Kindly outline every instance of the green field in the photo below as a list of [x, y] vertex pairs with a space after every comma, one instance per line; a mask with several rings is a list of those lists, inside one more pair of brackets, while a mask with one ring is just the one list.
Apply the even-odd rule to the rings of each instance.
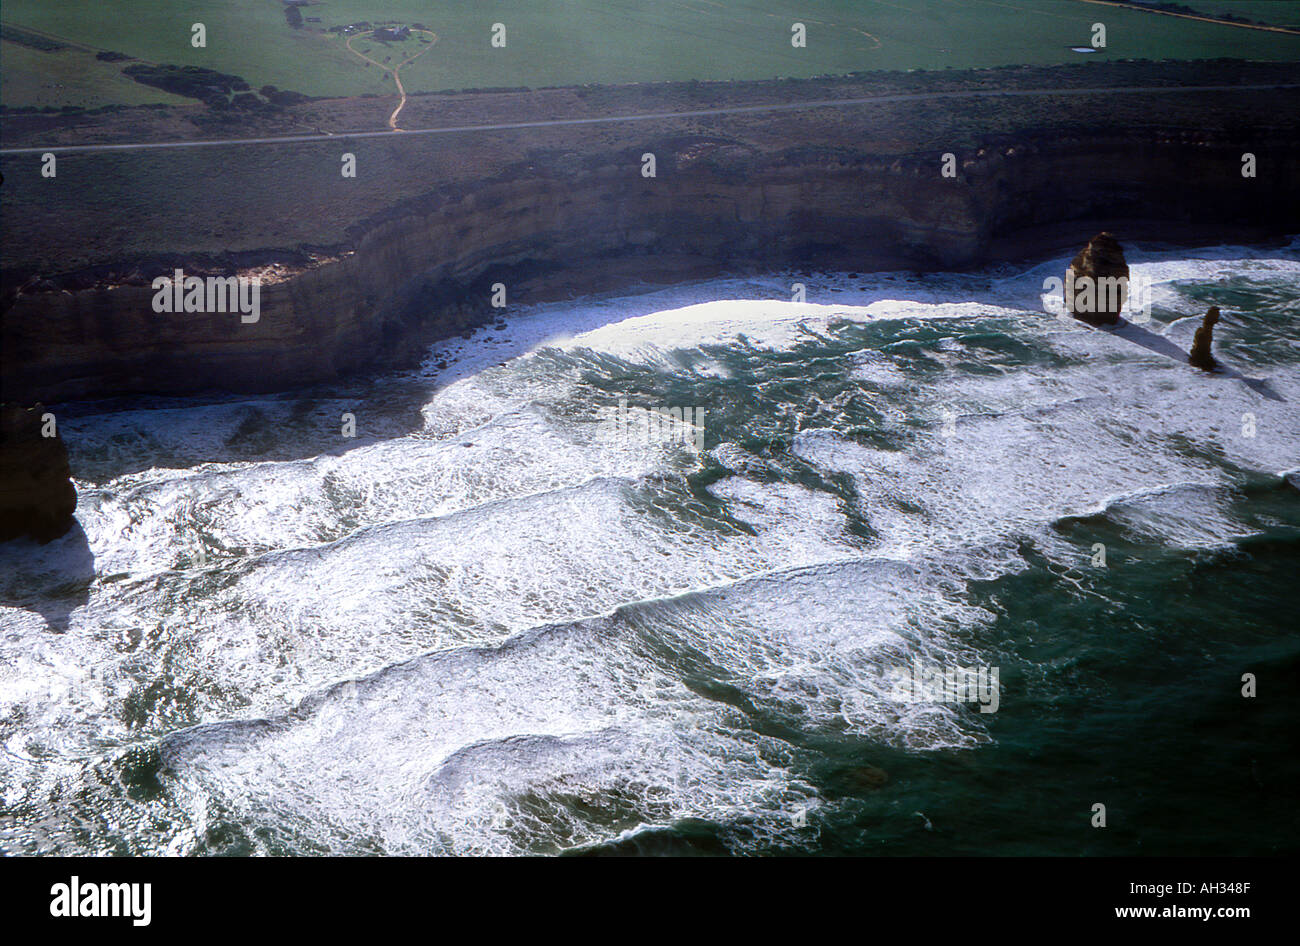
[[[322, 19], [297, 30], [288, 25], [280, 0], [4, 0], [2, 18], [6, 26], [35, 30], [83, 48], [44, 53], [6, 40], [0, 47], [4, 79], [0, 98], [7, 106], [169, 101], [167, 94], [115, 78], [121, 65], [96, 62], [95, 50], [112, 50], [150, 62], [201, 66], [244, 77], [254, 88], [268, 84], [313, 95], [337, 96], [393, 91], [392, 78], [352, 57], [328, 27], [357, 21], [423, 23], [440, 36], [436, 47], [401, 73], [408, 91], [697, 79], [748, 79], [809, 76], [878, 69], [943, 69], [1126, 58], [1155, 59], [1237, 58], [1290, 61], [1300, 59], [1300, 37], [1171, 17], [1074, 0], [562, 0], [333, 0], [302, 8], [303, 16]], [[1300, 22], [1300, 1], [1189, 0], [1188, 6], [1213, 12], [1228, 10], [1270, 22]], [[419, 47], [413, 37], [388, 49], [370, 40], [364, 45], [376, 59], [398, 61]], [[1089, 45], [1091, 23], [1105, 22], [1109, 41], [1106, 50], [1082, 55], [1069, 47]], [[494, 49], [488, 40], [493, 22], [507, 25], [507, 48]], [[207, 26], [207, 48], [190, 46], [190, 26], [197, 21]], [[807, 24], [807, 48], [791, 47], [791, 23]], [[74, 72], [76, 62], [89, 63], [77, 85], [50, 78]]]
[[1202, 14], [1211, 15], [1231, 14], [1249, 19], [1257, 23], [1282, 26], [1293, 25], [1300, 26], [1300, 4], [1283, 0], [1175, 0], [1183, 5], [1191, 8]]
[[133, 105], [159, 102], [181, 104], [185, 99], [135, 82], [121, 73], [121, 64], [102, 62], [80, 50], [67, 49], [51, 52], [40, 51], [17, 43], [3, 42], [0, 46], [0, 101], [11, 106], [67, 105], [94, 108], [112, 104]]

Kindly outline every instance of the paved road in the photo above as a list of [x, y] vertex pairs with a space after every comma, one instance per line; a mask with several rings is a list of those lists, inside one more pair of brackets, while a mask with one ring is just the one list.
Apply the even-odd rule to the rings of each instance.
[[[1299, 84], [1114, 87], [1051, 89], [982, 90], [889, 94], [876, 96], [650, 113], [442, 127], [404, 130], [402, 136], [462, 133], [587, 125], [609, 124], [741, 114], [752, 114], [813, 109], [969, 98], [1152, 94], [1179, 94], [1213, 92], [1242, 92], [1300, 88]], [[392, 130], [287, 136], [85, 145], [53, 145], [41, 147], [0, 148], [0, 156], [51, 152], [62, 154], [237, 146], [260, 144], [286, 144], [391, 137], [396, 133]]]

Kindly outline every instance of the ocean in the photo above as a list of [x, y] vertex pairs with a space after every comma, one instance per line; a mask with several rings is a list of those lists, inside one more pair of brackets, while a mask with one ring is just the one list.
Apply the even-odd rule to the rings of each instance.
[[[1068, 258], [954, 274], [783, 272], [509, 310], [508, 321], [432, 347], [421, 367], [281, 395], [72, 404], [58, 414], [79, 493], [78, 528], [54, 543], [0, 546], [0, 851], [11, 854], [408, 854], [1111, 855], [1296, 853], [1300, 658], [1300, 422], [1300, 241], [1279, 248], [1127, 249], [1133, 272], [1154, 285], [1149, 323], [1106, 332], [1043, 311], [1043, 279], [1063, 274]], [[1214, 344], [1229, 373], [1206, 375], [1180, 359], [1209, 304], [1223, 309]], [[980, 671], [984, 689], [907, 691], [899, 681]]]

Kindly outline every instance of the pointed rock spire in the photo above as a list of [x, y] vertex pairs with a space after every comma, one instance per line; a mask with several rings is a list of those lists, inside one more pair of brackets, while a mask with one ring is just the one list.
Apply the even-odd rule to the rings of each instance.
[[1210, 306], [1204, 316], [1202, 324], [1196, 331], [1191, 351], [1189, 355], [1189, 364], [1207, 371], [1213, 371], [1218, 367], [1218, 363], [1212, 355], [1212, 339], [1213, 327], [1220, 319], [1220, 312], [1218, 306]]

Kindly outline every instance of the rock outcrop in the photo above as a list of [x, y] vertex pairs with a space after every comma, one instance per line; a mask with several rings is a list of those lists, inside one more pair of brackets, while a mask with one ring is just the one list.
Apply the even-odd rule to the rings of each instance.
[[1218, 367], [1218, 363], [1212, 355], [1212, 335], [1214, 326], [1219, 321], [1220, 313], [1218, 306], [1210, 306], [1204, 316], [1202, 324], [1196, 331], [1191, 351], [1189, 355], [1189, 363], [1203, 370], [1212, 371]]
[[0, 542], [25, 537], [46, 543], [66, 534], [73, 526], [77, 495], [72, 483], [67, 451], [56, 430], [53, 436], [45, 436], [44, 409], [39, 405], [33, 408], [5, 405], [0, 410]]
[[1121, 245], [1110, 232], [1102, 232], [1093, 237], [1077, 255], [1067, 269], [1064, 288], [1066, 308], [1073, 317], [1094, 326], [1119, 324], [1120, 313], [1127, 299], [1129, 270]]

